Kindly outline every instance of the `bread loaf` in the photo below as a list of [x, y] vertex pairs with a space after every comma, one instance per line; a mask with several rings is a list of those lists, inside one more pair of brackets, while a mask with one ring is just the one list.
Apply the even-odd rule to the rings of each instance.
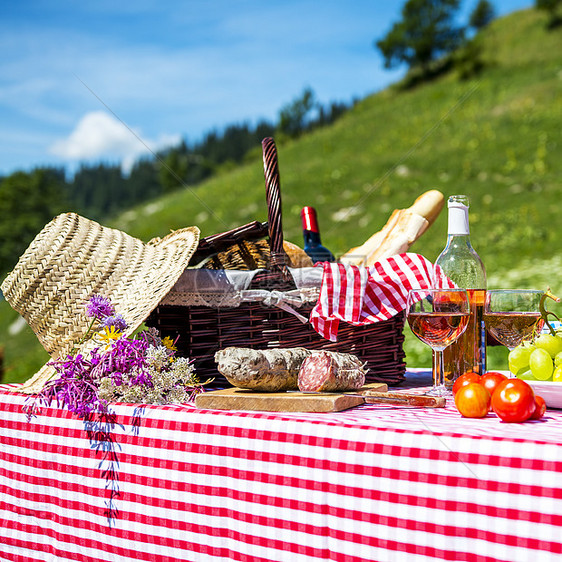
[[437, 190], [429, 190], [416, 199], [413, 205], [408, 209], [412, 212], [424, 217], [428, 222], [428, 227], [432, 225], [440, 213], [444, 206], [445, 201], [443, 193]]
[[[266, 269], [270, 267], [270, 246], [267, 240], [253, 240], [247, 241], [243, 240], [228, 247], [222, 251], [208, 257], [199, 266], [205, 269], [226, 269], [251, 270], [264, 268]], [[283, 248], [288, 257], [287, 266], [295, 268], [312, 267], [313, 263], [311, 259], [304, 250], [295, 244], [284, 240], [283, 243]]]
[[398, 211], [393, 227], [386, 232], [384, 237], [380, 244], [367, 254], [364, 259], [363, 265], [369, 266], [373, 265], [376, 261], [397, 254], [407, 252], [411, 245], [427, 230], [429, 223], [425, 218], [407, 209]]
[[314, 265], [312, 260], [304, 250], [295, 244], [294, 244], [285, 240], [283, 242], [283, 248], [288, 257], [288, 265], [295, 268], [312, 267]]
[[372, 235], [369, 239], [360, 246], [351, 249], [341, 257], [342, 263], [370, 266], [378, 260], [400, 253], [406, 252], [410, 247], [429, 227], [434, 222], [444, 206], [444, 195], [437, 190], [429, 190], [416, 199], [412, 206], [406, 209], [400, 209], [394, 210], [386, 223], [381, 230]]

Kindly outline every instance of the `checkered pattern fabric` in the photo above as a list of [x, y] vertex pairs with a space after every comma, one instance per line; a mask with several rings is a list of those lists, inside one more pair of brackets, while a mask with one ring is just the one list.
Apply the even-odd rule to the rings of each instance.
[[53, 404], [28, 422], [22, 410], [26, 396], [0, 391], [0, 560], [24, 562], [77, 560], [86, 562], [265, 561], [426, 562], [430, 560], [516, 562], [561, 560], [562, 552], [562, 411], [550, 410], [542, 421], [507, 425], [492, 415], [481, 420], [462, 419], [451, 402], [445, 409], [406, 409], [372, 404], [330, 414], [280, 413], [199, 410], [191, 405], [157, 406], [112, 405], [113, 417], [88, 424]]
[[324, 262], [323, 278], [318, 301], [310, 314], [310, 323], [322, 337], [336, 342], [339, 322], [344, 321], [354, 325], [361, 325], [389, 319], [405, 309], [408, 292], [413, 289], [425, 289], [431, 287], [434, 278], [437, 274], [444, 284], [453, 287], [450, 281], [442, 274], [441, 269], [419, 254], [405, 253], [381, 260], [370, 267]]

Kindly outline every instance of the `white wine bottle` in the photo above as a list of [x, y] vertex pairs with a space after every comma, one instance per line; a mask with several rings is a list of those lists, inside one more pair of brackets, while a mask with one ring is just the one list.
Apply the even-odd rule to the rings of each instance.
[[[459, 288], [467, 290], [471, 306], [471, 317], [467, 329], [459, 339], [445, 350], [443, 355], [446, 386], [450, 388], [458, 377], [469, 370], [481, 375], [486, 371], [486, 331], [483, 317], [483, 313], [486, 291], [486, 272], [482, 260], [472, 246], [470, 239], [468, 208], [470, 203], [466, 195], [455, 195], [448, 198], [448, 236], [446, 246], [436, 260], [436, 265], [440, 266], [444, 274]], [[443, 278], [436, 278], [433, 283], [437, 287], [444, 287]]]

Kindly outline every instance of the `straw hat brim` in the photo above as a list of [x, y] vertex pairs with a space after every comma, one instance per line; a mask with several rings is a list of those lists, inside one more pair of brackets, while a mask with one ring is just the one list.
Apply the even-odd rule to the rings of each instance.
[[[56, 217], [36, 236], [2, 284], [1, 289], [8, 303], [24, 318], [53, 359], [64, 357], [85, 334], [91, 321], [86, 312], [86, 304], [94, 293], [109, 299], [128, 324], [127, 336], [137, 329], [173, 286], [187, 266], [198, 245], [200, 232], [197, 227], [188, 227], [174, 231], [161, 239], [154, 239], [147, 243], [118, 230], [106, 227], [73, 213], [65, 213]], [[16, 390], [29, 393], [39, 392], [54, 373], [53, 367], [48, 364]]]

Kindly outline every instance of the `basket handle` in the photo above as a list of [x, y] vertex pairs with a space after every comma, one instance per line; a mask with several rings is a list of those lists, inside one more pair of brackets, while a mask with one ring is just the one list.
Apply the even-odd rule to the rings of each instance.
[[262, 140], [264, 173], [265, 179], [266, 195], [268, 210], [268, 219], [270, 243], [271, 265], [271, 270], [281, 271], [285, 279], [290, 276], [287, 266], [287, 256], [283, 248], [282, 209], [281, 203], [280, 180], [278, 165], [277, 150], [273, 138], [267, 137]]

